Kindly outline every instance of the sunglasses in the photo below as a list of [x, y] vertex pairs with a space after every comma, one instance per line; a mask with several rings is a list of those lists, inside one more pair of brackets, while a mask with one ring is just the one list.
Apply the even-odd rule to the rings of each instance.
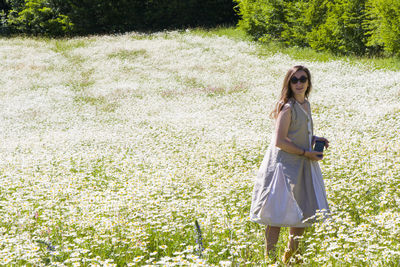
[[290, 81], [292, 84], [296, 84], [300, 81], [301, 83], [305, 83], [308, 79], [306, 76], [302, 76], [299, 78], [293, 76], [290, 80]]

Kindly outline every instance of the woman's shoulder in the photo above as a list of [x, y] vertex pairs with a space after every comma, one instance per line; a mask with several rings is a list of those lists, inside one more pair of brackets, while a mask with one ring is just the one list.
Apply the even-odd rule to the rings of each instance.
[[290, 116], [291, 112], [292, 114], [293, 107], [293, 103], [289, 102], [291, 101], [285, 103], [283, 102], [280, 103], [281, 107], [280, 112], [278, 113], [280, 113], [284, 116]]
[[289, 99], [283, 106], [283, 109], [292, 109], [295, 103], [293, 99]]

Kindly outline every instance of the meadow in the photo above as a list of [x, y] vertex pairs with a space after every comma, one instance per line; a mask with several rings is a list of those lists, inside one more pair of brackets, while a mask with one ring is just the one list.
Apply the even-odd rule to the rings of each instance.
[[[332, 214], [330, 218], [311, 227], [301, 239], [301, 256], [306, 266], [400, 266], [400, 70], [380, 68], [368, 61], [347, 60], [338, 58], [322, 60], [292, 55], [264, 47], [249, 40], [210, 33], [206, 34], [188, 30], [146, 34], [134, 33], [61, 39], [13, 37], [0, 40], [0, 265], [29, 266], [258, 266], [281, 263], [264, 259], [263, 228], [248, 219], [254, 178], [271, 138], [274, 122], [268, 117], [280, 92], [284, 75], [292, 65], [303, 64], [309, 67], [313, 76], [313, 90], [310, 96], [316, 135], [328, 138], [331, 144], [320, 164], [324, 176], [328, 199]], [[278, 245], [279, 254], [283, 254], [288, 232], [284, 230]], [[202, 246], [195, 230], [196, 219], [202, 232]]]

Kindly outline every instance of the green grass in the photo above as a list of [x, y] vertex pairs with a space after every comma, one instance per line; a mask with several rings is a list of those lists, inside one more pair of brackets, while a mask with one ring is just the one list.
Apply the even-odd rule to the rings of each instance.
[[[332, 53], [328, 51], [316, 51], [309, 47], [289, 47], [286, 45], [277, 41], [272, 41], [268, 42], [258, 42], [259, 46], [259, 56], [269, 56], [276, 53], [281, 53], [300, 61], [307, 61], [326, 62], [334, 60], [342, 60], [346, 61], [350, 64], [358, 65], [361, 64], [369, 66], [373, 69], [384, 69], [396, 71], [400, 69], [400, 58], [393, 56], [384, 56], [380, 57], [376, 56], [372, 57], [365, 56], [345, 55], [340, 55]], [[250, 41], [254, 39], [241, 29], [234, 27], [216, 27], [218, 28], [208, 29], [197, 28], [190, 30], [194, 33], [200, 36], [204, 37], [216, 35], [219, 36], [224, 36], [235, 40]]]
[[141, 56], [146, 57], [147, 53], [145, 49], [133, 50], [128, 50], [124, 49], [116, 52], [114, 52], [108, 55], [108, 58], [118, 58], [124, 60], [133, 60], [138, 57]]
[[88, 104], [93, 106], [97, 106], [99, 107], [101, 111], [108, 112], [114, 112], [118, 105], [115, 103], [111, 103], [106, 97], [102, 96], [97, 97], [84, 95], [78, 95], [74, 97], [74, 102], [78, 104]]
[[[1, 164], [2, 212], [0, 216], [1, 266], [73, 265], [126, 266], [163, 266], [175, 262], [181, 266], [199, 266], [203, 263], [214, 266], [265, 266], [274, 260], [264, 261], [264, 227], [248, 220], [255, 171], [261, 164], [273, 127], [268, 117], [280, 87], [283, 73], [295, 60], [318, 61], [312, 64], [316, 79], [312, 105], [316, 134], [330, 138], [331, 145], [321, 166], [333, 215], [332, 219], [309, 228], [301, 241], [300, 249], [307, 266], [398, 266], [400, 261], [398, 189], [400, 185], [398, 132], [400, 111], [397, 73], [367, 70], [373, 68], [397, 69], [397, 58], [366, 58], [338, 56], [305, 48], [286, 47], [276, 42], [266, 43], [254, 42], [244, 32], [230, 26], [205, 30], [201, 29], [146, 34], [134, 33], [105, 37], [48, 40], [43, 38], [6, 40], [0, 50], [2, 57], [2, 85], [3, 151]], [[203, 259], [198, 259], [194, 220], [199, 222], [202, 231]], [[284, 228], [277, 245], [277, 259], [281, 258], [287, 243], [289, 232]], [[332, 66], [337, 67], [338, 80], [332, 78]], [[22, 48], [30, 53], [19, 53]]]
[[252, 37], [247, 34], [247, 33], [240, 29], [235, 27], [215, 27], [217, 28], [208, 29], [198, 28], [190, 29], [190, 33], [191, 32], [200, 36], [205, 37], [209, 37], [215, 35], [228, 37], [235, 40], [250, 41], [252, 40]]
[[88, 40], [84, 40], [64, 39], [54, 39], [56, 40], [51, 40], [49, 41], [53, 46], [52, 50], [55, 52], [65, 54], [63, 53], [67, 53], [77, 48], [79, 48], [86, 47], [88, 44]]

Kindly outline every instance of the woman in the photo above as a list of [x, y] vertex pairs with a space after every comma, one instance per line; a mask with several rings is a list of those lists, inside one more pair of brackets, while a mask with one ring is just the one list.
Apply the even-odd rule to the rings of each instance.
[[267, 225], [265, 230], [266, 256], [274, 251], [279, 235], [281, 226], [290, 227], [290, 235], [288, 245], [282, 260], [286, 264], [298, 248], [298, 237], [303, 235], [305, 227], [310, 226], [314, 220], [318, 211], [329, 212], [322, 176], [318, 163], [323, 157], [322, 152], [313, 151], [312, 147], [316, 140], [321, 140], [325, 142], [325, 148], [329, 147], [329, 141], [322, 137], [313, 136], [313, 124], [308, 97], [312, 87], [310, 71], [306, 67], [298, 65], [291, 68], [287, 73], [284, 80], [280, 98], [271, 114], [276, 121], [275, 134], [262, 162], [255, 183], [250, 214], [251, 220], [258, 223]]

